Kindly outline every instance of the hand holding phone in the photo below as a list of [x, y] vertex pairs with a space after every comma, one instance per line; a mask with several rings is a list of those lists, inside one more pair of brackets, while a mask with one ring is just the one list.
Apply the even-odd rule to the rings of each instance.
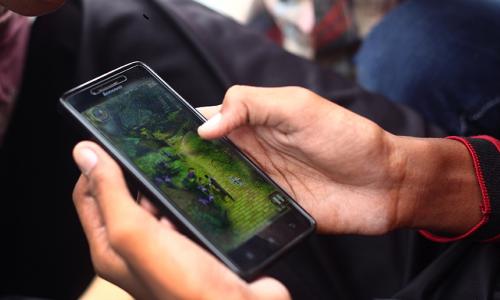
[[83, 173], [75, 188], [74, 201], [89, 243], [94, 265], [99, 276], [119, 286], [138, 299], [289, 299], [290, 297], [285, 287], [274, 279], [265, 277], [251, 283], [245, 282], [208, 252], [175, 229], [171, 223], [164, 217], [160, 219], [149, 211], [150, 205], [146, 205], [142, 202], [140, 207], [129, 193], [120, 168], [112, 158], [96, 144], [91, 142], [82, 142], [75, 147], [74, 156]]
[[[401, 225], [395, 217], [401, 215], [393, 208], [398, 207], [393, 188], [397, 187], [398, 171], [389, 160], [395, 157], [386, 151], [395, 138], [372, 122], [301, 88], [266, 88], [236, 87], [228, 91], [222, 106], [203, 109], [205, 115], [212, 118], [197, 131], [205, 139], [217, 139], [226, 135], [291, 194], [300, 200], [319, 222], [319, 229], [324, 232], [336, 233], [381, 234]], [[194, 148], [191, 140], [186, 138], [186, 130], [192, 134], [204, 120], [151, 71], [140, 64], [133, 64], [121, 68], [66, 94], [62, 101], [69, 113], [101, 143], [129, 173], [148, 173], [140, 162], [133, 165], [121, 154], [131, 141], [122, 134], [123, 123], [142, 124], [155, 115], [154, 111], [165, 111], [160, 104], [154, 109], [132, 109], [134, 113], [124, 113], [137, 105], [132, 99], [157, 99], [151, 103], [163, 102], [181, 104], [177, 108], [187, 109], [190, 114], [170, 115], [168, 123], [186, 124], [178, 120], [195, 120], [195, 126], [175, 126], [181, 137], [169, 134], [168, 141], [183, 150], [183, 156], [198, 152], [200, 144]], [[271, 260], [262, 259], [262, 253], [270, 253], [273, 260], [291, 243], [283, 243], [284, 247], [268, 247], [276, 244], [268, 230], [278, 224], [275, 234], [288, 232], [280, 224], [290, 224], [286, 217], [290, 211], [296, 220], [306, 220], [288, 226], [288, 230], [297, 228], [300, 234], [284, 234], [285, 240], [297, 241], [305, 236], [314, 223], [287, 195], [254, 165], [247, 161], [252, 167], [248, 169], [238, 167], [237, 170], [251, 170], [252, 178], [262, 178], [275, 189], [268, 198], [277, 208], [277, 212], [264, 227], [247, 231], [242, 244], [240, 235], [232, 233], [225, 236], [229, 244], [216, 242], [217, 231], [195, 231], [195, 238], [200, 236], [201, 243], [233, 270], [246, 278]], [[161, 187], [173, 188], [183, 184], [181, 191], [190, 192], [190, 183], [205, 180], [206, 184], [199, 189], [204, 195], [217, 193], [219, 203], [233, 203], [239, 200], [214, 176], [195, 176], [199, 171], [195, 168], [185, 166], [181, 182], [162, 177], [142, 177], [136, 174], [143, 184], [143, 188], [159, 198], [158, 202], [173, 211], [181, 225], [201, 224], [189, 211], [178, 217], [179, 208], [171, 205], [185, 201], [187, 197], [173, 197], [154, 193], [153, 181]], [[139, 153], [149, 155], [148, 151], [141, 151], [137, 145], [143, 145], [148, 149], [159, 147], [150, 140], [164, 140], [162, 133], [168, 132], [167, 126], [158, 131], [138, 130], [133, 126], [127, 126], [137, 138], [132, 143], [130, 158]], [[132, 85], [133, 98], [123, 84], [136, 76], [121, 76], [137, 67], [145, 68], [139, 84]], [[153, 165], [158, 166], [161, 174], [176, 174], [172, 166], [153, 159]], [[243, 186], [249, 182], [236, 175], [228, 175], [232, 185]], [[161, 93], [142, 93], [145, 86], [153, 90], [159, 81], [163, 90]], [[213, 201], [199, 193], [195, 199], [202, 205], [210, 205]], [[169, 160], [186, 160], [175, 157], [171, 151], [159, 152]], [[120, 108], [119, 114], [101, 105], [111, 103]], [[225, 220], [224, 214], [201, 214], [201, 216], [216, 216], [215, 221]], [[230, 143], [224, 139], [215, 141], [226, 143], [234, 151]], [[143, 80], [152, 76], [157, 83]], [[220, 158], [212, 165], [224, 164]], [[90, 100], [89, 93], [98, 98]], [[245, 159], [237, 150], [238, 158]], [[164, 124], [160, 118], [155, 124]], [[174, 98], [163, 98], [166, 94]], [[111, 119], [120, 116], [118, 121]], [[175, 109], [168, 112], [180, 112]]]
[[151, 70], [142, 63], [131, 63], [66, 93], [61, 99], [62, 108], [79, 126], [83, 128], [111, 154], [145, 194], [174, 222], [177, 227], [215, 255], [231, 269], [244, 278], [253, 279], [268, 265], [314, 230], [314, 221], [299, 205], [228, 140], [224, 138], [213, 141], [207, 141], [200, 138], [196, 130], [206, 120]]

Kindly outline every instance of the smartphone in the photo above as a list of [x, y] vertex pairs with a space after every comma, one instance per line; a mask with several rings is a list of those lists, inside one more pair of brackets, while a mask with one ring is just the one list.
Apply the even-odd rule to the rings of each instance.
[[140, 62], [132, 62], [67, 92], [60, 99], [62, 111], [74, 121], [105, 149], [121, 166], [125, 173], [132, 178], [142, 193], [146, 195], [186, 234], [210, 251], [231, 269], [247, 281], [262, 273], [264, 268], [315, 230], [315, 221], [281, 188], [226, 138], [213, 141], [202, 140], [197, 133], [197, 128], [207, 120], [146, 65]]

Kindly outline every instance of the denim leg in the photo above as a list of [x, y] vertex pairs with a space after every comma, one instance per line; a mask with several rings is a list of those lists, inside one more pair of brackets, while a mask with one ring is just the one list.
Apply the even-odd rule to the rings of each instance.
[[378, 26], [368, 35], [356, 57], [358, 81], [367, 90], [381, 94], [394, 101], [406, 104], [419, 112], [429, 121], [439, 125], [450, 133], [463, 135], [486, 134], [500, 137], [500, 0], [408, 0], [388, 14]]

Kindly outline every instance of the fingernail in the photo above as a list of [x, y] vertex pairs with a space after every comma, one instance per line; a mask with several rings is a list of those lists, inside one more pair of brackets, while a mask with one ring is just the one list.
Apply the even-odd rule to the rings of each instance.
[[211, 118], [209, 120], [199, 127], [199, 131], [206, 132], [210, 132], [217, 128], [222, 119], [222, 115], [221, 113], [217, 113]]
[[77, 156], [76, 154], [75, 160], [81, 171], [83, 175], [87, 176], [97, 164], [98, 158], [95, 152], [88, 148], [83, 148], [79, 150]]

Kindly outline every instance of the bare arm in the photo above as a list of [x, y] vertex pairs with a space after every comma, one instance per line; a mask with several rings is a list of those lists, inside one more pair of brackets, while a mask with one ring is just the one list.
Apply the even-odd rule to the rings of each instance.
[[408, 228], [423, 229], [448, 235], [459, 235], [466, 232], [477, 224], [482, 217], [480, 207], [482, 198], [471, 157], [465, 146], [457, 141], [446, 139], [427, 139], [395, 136], [383, 130], [376, 124], [312, 93], [299, 88], [262, 89], [247, 87], [236, 87], [228, 92], [222, 106], [202, 109], [207, 116], [216, 115], [198, 131], [204, 138], [214, 138], [227, 135], [291, 192], [318, 221], [320, 231], [335, 233], [380, 234], [398, 228]]

